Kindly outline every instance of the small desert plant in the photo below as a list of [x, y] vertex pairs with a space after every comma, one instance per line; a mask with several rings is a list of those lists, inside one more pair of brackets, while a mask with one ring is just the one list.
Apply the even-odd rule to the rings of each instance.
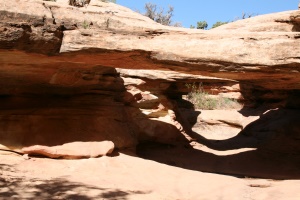
[[169, 9], [165, 12], [164, 8], [160, 7], [159, 8], [156, 4], [150, 3], [146, 3], [145, 6], [145, 12], [143, 15], [148, 17], [154, 21], [163, 25], [179, 27], [182, 27], [182, 24], [179, 22], [174, 23], [173, 24], [172, 19], [174, 15], [174, 8], [173, 6], [169, 6]]
[[101, 0], [99, 1], [105, 2], [109, 2], [116, 3], [116, 0]]
[[69, 5], [77, 7], [83, 7], [89, 4], [90, 2], [90, 0], [69, 0]]
[[88, 29], [90, 27], [90, 23], [88, 21], [84, 20], [82, 24], [82, 25], [84, 29]]
[[[77, 7], [83, 7], [89, 5], [89, 4], [91, 0], [69, 0], [69, 5]], [[111, 2], [116, 3], [116, 0], [101, 0], [99, 1], [106, 2]], [[53, 0], [55, 1], [57, 0]]]
[[214, 24], [213, 24], [211, 29], [224, 25], [229, 23], [227, 22], [218, 21]]
[[201, 82], [197, 87], [195, 83], [192, 84], [186, 84], [186, 86], [190, 91], [186, 97], [188, 101], [189, 101], [194, 105], [195, 109], [211, 110], [216, 109], [225, 109], [238, 108], [241, 106], [240, 105], [236, 100], [225, 97], [215, 96], [208, 94], [210, 93], [205, 92], [203, 88], [203, 84]]

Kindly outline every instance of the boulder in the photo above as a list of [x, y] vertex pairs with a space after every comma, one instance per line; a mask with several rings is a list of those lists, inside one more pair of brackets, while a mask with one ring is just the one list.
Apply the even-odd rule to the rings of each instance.
[[40, 155], [52, 158], [78, 159], [79, 158], [93, 158], [106, 155], [112, 153], [114, 149], [114, 143], [110, 141], [104, 141], [100, 142], [77, 142], [67, 143], [62, 145], [56, 146], [48, 146], [36, 145], [27, 147], [23, 147], [21, 150], [22, 153], [30, 155]]

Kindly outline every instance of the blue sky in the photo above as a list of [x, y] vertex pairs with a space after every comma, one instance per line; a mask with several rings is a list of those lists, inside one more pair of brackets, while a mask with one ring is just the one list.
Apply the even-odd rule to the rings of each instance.
[[168, 9], [168, 5], [172, 5], [174, 8], [174, 13], [173, 22], [181, 22], [184, 27], [190, 27], [190, 25], [196, 25], [196, 22], [199, 21], [206, 20], [210, 28], [213, 24], [218, 21], [231, 21], [242, 15], [242, 13], [257, 14], [264, 14], [284, 11], [291, 10], [297, 10], [298, 6], [299, 0], [227, 0], [229, 1], [223, 0], [189, 0], [187, 1], [181, 0], [117, 0], [117, 3], [133, 10], [138, 10], [144, 13], [144, 7], [145, 3], [150, 2], [162, 7], [166, 10]]

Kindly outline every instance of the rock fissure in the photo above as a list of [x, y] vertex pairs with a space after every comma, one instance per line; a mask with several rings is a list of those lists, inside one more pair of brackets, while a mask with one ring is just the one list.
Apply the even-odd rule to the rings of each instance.
[[53, 21], [54, 26], [56, 23], [54, 14], [52, 10], [51, 6], [47, 6], [44, 2], [43, 5], [43, 6], [50, 11]]

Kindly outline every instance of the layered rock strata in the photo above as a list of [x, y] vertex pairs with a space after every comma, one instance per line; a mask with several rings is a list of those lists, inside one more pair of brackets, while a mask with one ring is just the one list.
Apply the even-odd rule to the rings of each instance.
[[0, 122], [0, 132], [1, 148], [21, 152], [21, 148], [36, 145], [55, 146], [77, 141], [87, 142], [108, 140], [113, 142], [116, 148], [134, 148], [139, 141], [149, 140], [168, 143], [175, 143], [179, 141], [186, 141], [184, 127], [178, 120], [176, 104], [172, 102], [188, 92], [187, 83], [201, 83], [214, 94], [221, 93], [256, 104], [264, 102], [277, 102], [282, 107], [299, 108], [300, 96], [300, 44], [299, 19], [300, 11], [289, 11], [256, 17], [236, 22], [208, 31], [194, 30], [162, 26], [139, 14], [116, 4], [93, 0], [88, 5], [79, 8], [68, 5], [68, 0], [47, 1], [37, 0], [18, 1], [14, 0], [1, 0], [0, 5], [0, 99], [1, 103]]

